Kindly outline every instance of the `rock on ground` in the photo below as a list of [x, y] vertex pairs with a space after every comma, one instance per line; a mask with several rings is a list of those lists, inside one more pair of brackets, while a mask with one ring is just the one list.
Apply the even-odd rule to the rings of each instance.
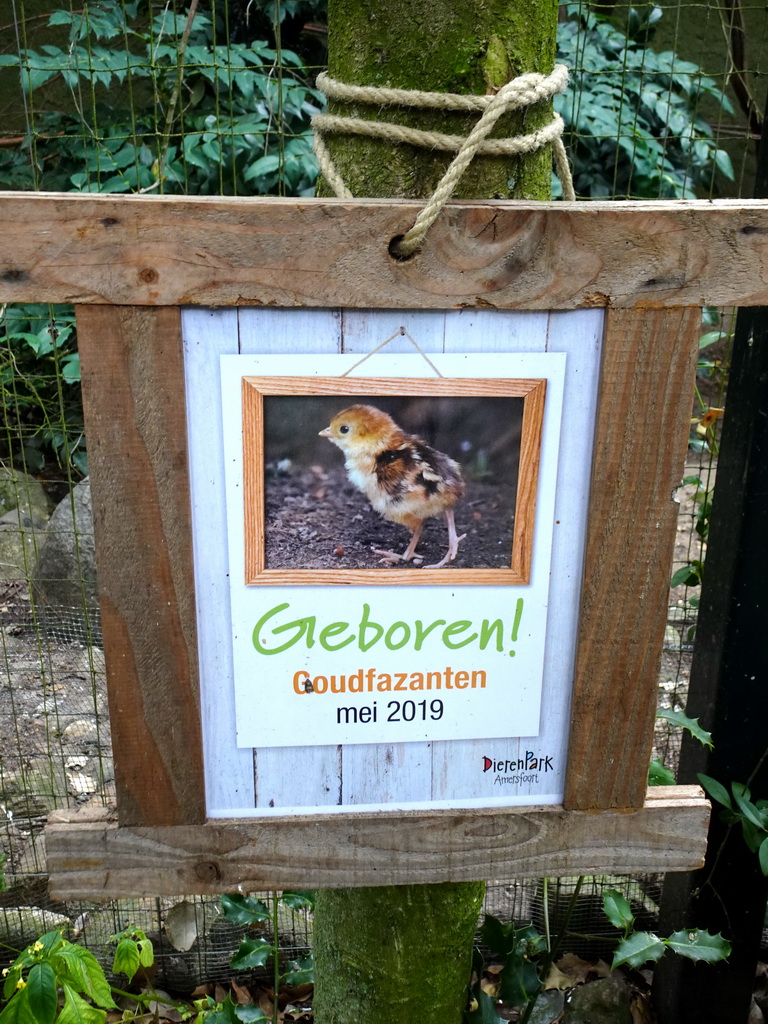
[[99, 619], [90, 481], [86, 478], [57, 506], [49, 522], [40, 547], [37, 565], [32, 577], [32, 591], [38, 612], [52, 629], [60, 627], [84, 640], [99, 639]]

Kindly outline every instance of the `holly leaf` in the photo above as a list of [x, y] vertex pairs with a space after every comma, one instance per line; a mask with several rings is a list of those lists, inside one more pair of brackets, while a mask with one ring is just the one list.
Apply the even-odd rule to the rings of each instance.
[[639, 967], [650, 961], [658, 961], [664, 953], [666, 947], [660, 938], [651, 932], [636, 932], [620, 942], [614, 954], [612, 968], [615, 969], [622, 964], [626, 963], [633, 967]]
[[704, 930], [692, 929], [674, 932], [665, 942], [668, 948], [689, 959], [696, 961], [716, 962], [727, 958], [731, 951], [731, 944], [719, 934], [713, 935]]
[[682, 711], [677, 711], [673, 709], [662, 708], [657, 711], [656, 717], [670, 722], [670, 724], [684, 728], [703, 745], [711, 749], [713, 745], [711, 732], [704, 729], [699, 725], [699, 720], [688, 716]]
[[244, 1006], [236, 1005], [233, 1011], [236, 1019], [244, 1024], [260, 1024], [260, 1022], [269, 1022], [270, 1018], [268, 1018], [260, 1007], [253, 1004]]
[[650, 763], [648, 774], [648, 782], [649, 786], [663, 786], [675, 784], [675, 776], [674, 772], [663, 764], [658, 758], [653, 758]]
[[307, 907], [311, 909], [314, 905], [314, 891], [310, 890], [304, 891], [284, 891], [280, 897], [280, 901], [289, 908], [295, 910], [299, 910]]
[[247, 926], [269, 920], [270, 915], [265, 904], [253, 897], [237, 894], [232, 895], [221, 895], [220, 901], [224, 917], [235, 924]]
[[625, 931], [629, 929], [634, 922], [634, 916], [629, 903], [623, 895], [614, 889], [606, 889], [603, 895], [603, 909], [611, 924]]
[[241, 942], [239, 948], [230, 961], [230, 966], [237, 970], [244, 970], [264, 965], [271, 954], [273, 948], [270, 942], [262, 938], [254, 938], [245, 937]]
[[482, 991], [478, 987], [473, 992], [476, 1005], [468, 1011], [466, 1015], [469, 1024], [500, 1024], [500, 1019], [496, 1011], [497, 1000]]

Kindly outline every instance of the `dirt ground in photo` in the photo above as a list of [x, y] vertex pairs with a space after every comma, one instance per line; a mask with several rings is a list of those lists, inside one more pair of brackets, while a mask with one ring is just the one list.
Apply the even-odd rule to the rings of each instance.
[[[385, 520], [372, 509], [365, 496], [350, 483], [342, 466], [325, 469], [317, 466], [288, 475], [270, 475], [266, 483], [266, 564], [269, 569], [365, 569], [382, 567], [374, 548], [403, 553], [411, 535], [405, 527]], [[466, 533], [455, 561], [444, 568], [509, 568], [513, 535], [515, 484], [467, 481], [467, 492], [454, 511], [458, 535]], [[427, 520], [417, 552], [424, 560], [422, 566], [440, 562], [447, 548], [447, 530], [444, 519]], [[401, 566], [418, 571], [421, 566], [402, 562]]]

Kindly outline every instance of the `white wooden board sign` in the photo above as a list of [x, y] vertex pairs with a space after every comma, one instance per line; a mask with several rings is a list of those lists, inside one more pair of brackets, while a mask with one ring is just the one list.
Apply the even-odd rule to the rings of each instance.
[[[556, 803], [562, 798], [602, 319], [599, 310], [559, 314], [232, 310], [221, 313], [186, 311], [184, 326], [208, 812], [213, 817], [400, 807], [448, 807]], [[405, 336], [361, 362], [366, 353], [401, 327], [429, 356], [428, 362]]]

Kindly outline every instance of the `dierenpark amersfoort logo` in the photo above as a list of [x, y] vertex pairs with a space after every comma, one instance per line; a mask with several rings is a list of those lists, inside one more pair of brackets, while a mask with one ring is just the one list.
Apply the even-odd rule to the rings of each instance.
[[482, 768], [483, 774], [491, 771], [495, 772], [494, 785], [505, 785], [538, 784], [540, 773], [545, 774], [554, 770], [553, 757], [547, 755], [541, 756], [533, 751], [526, 751], [523, 757], [512, 759], [498, 759], [484, 756]]

